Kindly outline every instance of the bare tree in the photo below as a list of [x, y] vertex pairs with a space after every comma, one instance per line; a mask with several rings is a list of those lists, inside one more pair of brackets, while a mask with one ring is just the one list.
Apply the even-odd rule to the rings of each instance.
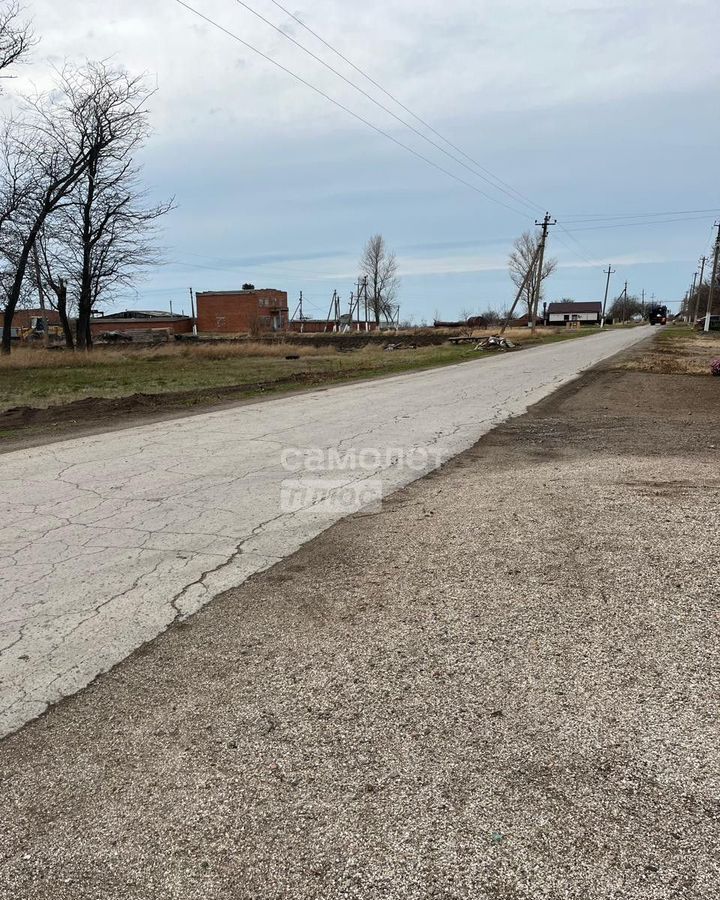
[[23, 10], [17, 0], [0, 3], [0, 72], [21, 61], [29, 52], [36, 42], [29, 22], [23, 18]]
[[[511, 279], [518, 289], [525, 283], [522, 293], [521, 300], [526, 306], [529, 319], [533, 316], [533, 302], [537, 284], [537, 270], [533, 265], [541, 239], [540, 235], [527, 230], [515, 240], [508, 262]], [[557, 269], [557, 259], [546, 258], [543, 263], [539, 299], [542, 299], [542, 282]], [[534, 267], [535, 271], [530, 270]], [[530, 272], [530, 276], [526, 279]]]
[[101, 62], [78, 68], [68, 68], [58, 75], [57, 90], [26, 102], [27, 117], [10, 125], [4, 153], [0, 153], [0, 191], [0, 252], [8, 271], [2, 346], [3, 353], [11, 352], [11, 322], [21, 295], [31, 253], [42, 232], [54, 245], [51, 253], [45, 252], [44, 259], [62, 260], [53, 270], [62, 272], [63, 279], [53, 278], [56, 288], [63, 290], [67, 307], [67, 275], [78, 288], [78, 347], [90, 346], [90, 313], [103, 294], [128, 281], [132, 273], [154, 262], [156, 252], [151, 237], [153, 224], [171, 205], [152, 206], [145, 204], [132, 154], [141, 146], [149, 128], [144, 105], [149, 95], [142, 78], [134, 78]]
[[382, 234], [376, 234], [369, 239], [364, 249], [360, 262], [360, 272], [368, 278], [368, 286], [369, 308], [378, 326], [382, 318], [392, 319], [395, 309], [394, 305], [399, 287], [398, 266], [395, 254], [389, 251]]
[[504, 311], [501, 312], [492, 307], [488, 307], [480, 312], [480, 316], [486, 320], [489, 325], [496, 325], [501, 323], [507, 317], [507, 313]]
[[88, 164], [88, 148], [84, 140], [77, 140], [77, 135], [71, 124], [86, 111], [72, 109], [61, 90], [52, 96], [39, 97], [28, 104], [29, 110], [25, 118], [12, 121], [8, 127], [5, 150], [0, 161], [3, 167], [0, 183], [5, 194], [0, 206], [7, 213], [0, 222], [0, 249], [6, 273], [6, 291], [3, 320], [2, 353], [10, 353], [12, 320], [23, 290], [28, 264], [36, 239], [47, 219], [71, 193]]
[[643, 305], [639, 297], [632, 295], [626, 296], [623, 293], [613, 300], [608, 311], [608, 317], [612, 318], [614, 322], [623, 322], [627, 321], [635, 316], [641, 315], [643, 311]]
[[153, 205], [149, 203], [135, 158], [149, 133], [149, 122], [146, 104], [151, 92], [142, 76], [136, 77], [101, 62], [90, 64], [67, 79], [74, 104], [79, 105], [89, 96], [98, 112], [83, 137], [89, 147], [89, 162], [68, 203], [62, 210], [54, 231], [65, 248], [66, 269], [78, 289], [77, 347], [83, 349], [92, 346], [90, 319], [98, 304], [120, 286], [127, 286], [143, 271], [161, 260], [156, 231], [157, 221], [173, 207], [173, 201]]

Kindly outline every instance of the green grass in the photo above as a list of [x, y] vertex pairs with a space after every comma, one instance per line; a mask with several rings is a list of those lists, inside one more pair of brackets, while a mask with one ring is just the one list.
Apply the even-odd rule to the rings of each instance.
[[261, 382], [284, 382], [292, 376], [315, 376], [317, 380], [333, 382], [348, 377], [364, 377], [402, 372], [458, 362], [468, 358], [467, 348], [441, 346], [394, 352], [364, 351], [305, 356], [296, 361], [270, 357], [242, 357], [216, 360], [183, 356], [129, 359], [125, 357], [115, 364], [86, 366], [74, 368], [68, 366], [0, 369], [0, 410], [18, 406], [47, 406], [89, 397], [116, 398], [138, 393], [161, 394], [255, 384]]

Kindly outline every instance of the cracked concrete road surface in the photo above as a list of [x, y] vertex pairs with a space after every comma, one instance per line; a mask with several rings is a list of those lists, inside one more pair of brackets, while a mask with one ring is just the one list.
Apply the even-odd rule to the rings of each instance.
[[[0, 736], [13, 731], [63, 697], [77, 691], [177, 620], [196, 611], [215, 596], [292, 553], [349, 511], [337, 497], [343, 485], [379, 478], [385, 495], [469, 447], [495, 425], [519, 413], [589, 367], [647, 337], [650, 329], [639, 328], [586, 337], [499, 357], [375, 381], [323, 390], [14, 452], [3, 455], [0, 548], [4, 575], [0, 592]], [[334, 487], [329, 496], [287, 494], [288, 483], [308, 475], [283, 468], [282, 455], [288, 448], [344, 452], [370, 449], [365, 466], [328, 474]], [[415, 454], [412, 467], [403, 464], [401, 450], [434, 450], [422, 467], [422, 454]]]

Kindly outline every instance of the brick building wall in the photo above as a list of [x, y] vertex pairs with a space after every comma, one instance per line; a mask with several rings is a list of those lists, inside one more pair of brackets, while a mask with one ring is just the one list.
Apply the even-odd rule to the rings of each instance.
[[[13, 327], [25, 329], [30, 328], [32, 319], [42, 317], [43, 313], [42, 308], [34, 308], [26, 309], [20, 308], [15, 310], [12, 323]], [[45, 312], [49, 326], [60, 325], [60, 318], [58, 312], [52, 308], [48, 308]]]
[[246, 334], [254, 330], [265, 331], [281, 331], [287, 328], [289, 315], [287, 293], [273, 289], [254, 289], [250, 290], [196, 292], [196, 300], [198, 332], [204, 333]]
[[98, 317], [91, 318], [90, 323], [91, 333], [94, 338], [105, 332], [157, 331], [165, 331], [171, 334], [192, 334], [192, 319], [188, 317], [174, 317], [168, 316], [160, 318], [136, 318]]

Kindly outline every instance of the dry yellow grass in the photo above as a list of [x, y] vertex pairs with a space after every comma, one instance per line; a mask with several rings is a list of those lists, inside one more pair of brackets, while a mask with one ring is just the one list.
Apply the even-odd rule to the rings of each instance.
[[9, 356], [0, 356], [0, 370], [21, 369], [70, 368], [120, 366], [139, 361], [165, 360], [175, 358], [206, 360], [224, 360], [256, 357], [261, 358], [283, 358], [288, 355], [297, 353], [304, 357], [311, 356], [327, 356], [335, 353], [335, 347], [318, 348], [287, 343], [268, 344], [260, 342], [246, 341], [237, 343], [223, 342], [204, 344], [164, 344], [134, 349], [126, 346], [118, 347], [99, 347], [90, 353], [49, 350], [39, 347], [15, 347]]
[[676, 327], [660, 332], [650, 348], [640, 356], [616, 363], [616, 368], [633, 371], [650, 372], [666, 374], [710, 375], [710, 361], [720, 356], [720, 333], [715, 332], [705, 333], [692, 331], [686, 327]]

